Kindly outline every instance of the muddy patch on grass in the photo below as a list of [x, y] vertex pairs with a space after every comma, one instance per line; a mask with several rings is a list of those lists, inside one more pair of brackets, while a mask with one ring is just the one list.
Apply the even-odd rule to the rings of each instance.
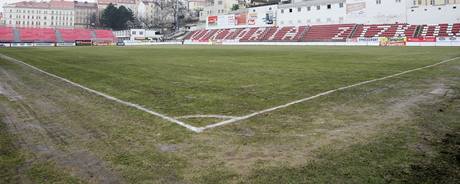
[[162, 152], [174, 152], [178, 150], [180, 148], [179, 145], [173, 144], [161, 144], [163, 145], [159, 145], [157, 146], [158, 150], [160, 150]]
[[[91, 183], [120, 183], [121, 179], [116, 173], [110, 169], [105, 162], [89, 151], [73, 145], [73, 141], [79, 141], [80, 135], [72, 131], [56, 120], [43, 119], [42, 116], [51, 115], [60, 113], [62, 108], [49, 100], [48, 96], [40, 96], [40, 93], [30, 88], [32, 86], [25, 86], [15, 72], [0, 68], [0, 95], [6, 97], [6, 99], [0, 99], [0, 113], [2, 121], [7, 125], [9, 131], [16, 137], [16, 143], [29, 154], [26, 161], [26, 168], [37, 162], [51, 162], [55, 163], [57, 168], [65, 171], [71, 174]], [[44, 79], [40, 87], [52, 90], [53, 86], [48, 86]], [[29, 96], [33, 96], [33, 98], [24, 98]]]
[[[440, 79], [439, 81], [430, 81], [429, 85], [418, 85], [416, 91], [406, 84], [400, 84], [405, 87], [401, 89], [392, 84], [392, 90], [398, 89], [403, 95], [383, 100], [379, 100], [378, 104], [364, 104], [349, 102], [343, 102], [347, 105], [333, 103], [322, 106], [313, 116], [281, 119], [275, 122], [280, 122], [278, 129], [270, 127], [259, 129], [254, 129], [250, 126], [241, 125], [237, 128], [220, 130], [200, 138], [200, 142], [213, 142], [218, 151], [215, 157], [227, 166], [239, 174], [243, 175], [249, 173], [254, 164], [263, 163], [264, 166], [276, 166], [283, 165], [291, 167], [300, 166], [309, 160], [317, 159], [317, 154], [319, 150], [327, 149], [342, 150], [354, 144], [364, 144], [371, 140], [377, 134], [383, 131], [392, 131], [396, 127], [411, 122], [413, 115], [411, 111], [419, 105], [434, 103], [449, 90]], [[195, 164], [204, 166], [217, 161], [210, 159]], [[308, 129], [301, 130], [287, 122], [289, 121], [293, 124], [299, 124]], [[273, 130], [279, 130], [284, 127], [281, 132], [269, 132]], [[376, 90], [380, 93], [385, 93], [385, 90]], [[228, 138], [225, 142], [221, 136]], [[432, 95], [431, 91], [439, 92]], [[305, 127], [301, 124], [310, 124]], [[305, 117], [309, 122], [304, 122]], [[288, 130], [292, 127], [296, 130]], [[279, 115], [284, 117], [289, 115]], [[223, 145], [218, 145], [220, 141]]]

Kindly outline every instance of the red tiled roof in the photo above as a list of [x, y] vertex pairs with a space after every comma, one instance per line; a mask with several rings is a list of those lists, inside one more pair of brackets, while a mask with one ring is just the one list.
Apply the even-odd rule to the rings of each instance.
[[69, 8], [73, 8], [74, 6], [74, 2], [72, 1], [56, 0], [52, 0], [49, 2], [51, 7], [54, 8], [62, 8], [64, 9]]
[[72, 1], [56, 0], [52, 0], [49, 2], [43, 2], [25, 1], [10, 4], [16, 7], [23, 8], [41, 8], [48, 9], [46, 8], [65, 9], [72, 9], [74, 6], [74, 2]]
[[115, 4], [119, 4], [117, 3], [124, 4], [136, 4], [136, 0], [98, 0], [98, 4], [111, 4], [109, 3]]
[[21, 1], [23, 2], [19, 2], [11, 4], [12, 5], [16, 6], [14, 7], [25, 8], [48, 8], [50, 7], [49, 3], [45, 2], [38, 2], [28, 1], [30, 2], [26, 1]]

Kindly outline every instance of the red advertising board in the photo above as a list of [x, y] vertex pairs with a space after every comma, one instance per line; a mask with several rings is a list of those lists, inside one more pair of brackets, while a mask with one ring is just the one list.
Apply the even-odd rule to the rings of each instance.
[[217, 25], [218, 16], [208, 16], [208, 25]]
[[436, 42], [436, 38], [434, 37], [422, 37], [418, 38], [407, 38], [407, 42]]
[[247, 13], [238, 13], [240, 14], [236, 14], [235, 17], [236, 21], [236, 25], [246, 25], [247, 23]]

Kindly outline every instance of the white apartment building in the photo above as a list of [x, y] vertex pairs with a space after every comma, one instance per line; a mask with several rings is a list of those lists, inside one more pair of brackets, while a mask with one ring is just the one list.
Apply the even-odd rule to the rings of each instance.
[[224, 15], [230, 13], [233, 6], [239, 4], [239, 1], [237, 0], [210, 0], [206, 6], [200, 14], [200, 21], [206, 21], [208, 16], [215, 15]]
[[155, 2], [152, 0], [140, 0], [137, 7], [137, 13], [138, 13], [137, 17], [143, 19], [153, 20], [156, 12], [156, 7], [157, 9]]
[[75, 13], [74, 8], [74, 1], [53, 0], [49, 2], [28, 2], [26, 1], [9, 4], [3, 7], [4, 9], [4, 15], [3, 21], [6, 26], [15, 27], [27, 27], [38, 28], [45, 27], [68, 28], [74, 28], [74, 17]]
[[280, 4], [241, 9], [238, 11], [228, 13], [222, 12], [220, 7], [214, 5], [206, 7], [204, 13], [210, 13], [207, 17], [203, 17], [207, 24], [208, 29], [236, 28], [243, 27], [285, 26], [319, 25], [336, 24], [392, 24], [396, 23], [421, 24], [450, 24], [460, 22], [460, 0], [282, 0]]

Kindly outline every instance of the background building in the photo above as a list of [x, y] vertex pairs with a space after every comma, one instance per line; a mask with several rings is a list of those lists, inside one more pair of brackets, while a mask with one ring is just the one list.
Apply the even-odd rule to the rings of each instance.
[[460, 0], [414, 0], [413, 4], [416, 6], [421, 6], [438, 5], [443, 5], [452, 4], [456, 4], [460, 3]]
[[53, 0], [49, 2], [28, 2], [24, 1], [11, 4], [4, 6], [4, 21], [5, 25], [13, 27], [49, 27], [70, 28], [74, 28], [74, 18], [75, 14], [74, 7], [74, 2], [70, 1], [57, 0]]
[[[208, 14], [207, 18], [202, 17], [207, 23], [207, 28], [214, 29], [228, 28], [251, 27], [286, 26], [320, 25], [341, 24], [393, 24], [397, 23], [420, 24], [438, 24], [455, 23], [460, 22], [460, 8], [458, 6], [460, 0], [432, 0], [428, 1], [424, 0], [282, 0], [280, 4], [246, 8], [240, 9], [229, 13], [223, 4], [219, 5], [211, 4], [204, 9], [203, 14]], [[219, 3], [222, 0], [215, 0]]]
[[222, 15], [227, 14], [232, 11], [232, 7], [239, 4], [239, 1], [237, 0], [209, 0], [200, 15], [200, 21], [206, 21], [207, 17], [209, 16]]
[[88, 28], [93, 27], [96, 25], [97, 21], [98, 8], [96, 3], [82, 2], [75, 1], [74, 3], [75, 13], [75, 27], [82, 28]]

